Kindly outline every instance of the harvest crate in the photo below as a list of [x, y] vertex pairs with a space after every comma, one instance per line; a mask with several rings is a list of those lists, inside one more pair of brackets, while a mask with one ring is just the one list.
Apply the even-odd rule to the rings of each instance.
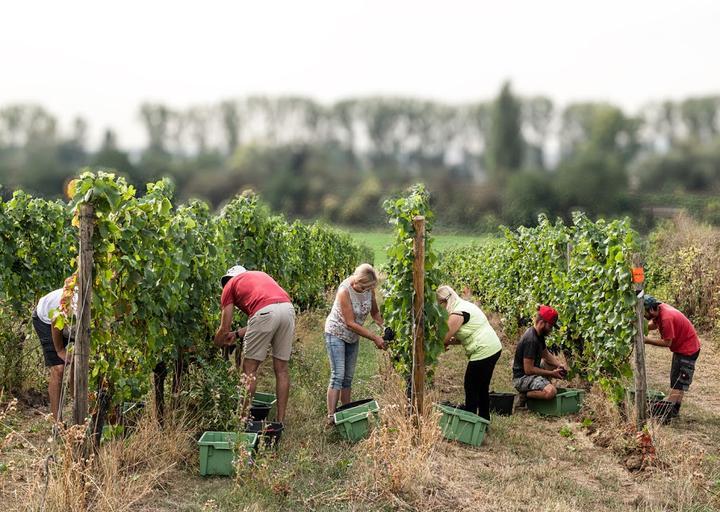
[[[663, 400], [666, 396], [665, 392], [654, 390], [647, 389], [646, 394], [648, 402], [654, 402]], [[629, 402], [634, 403], [636, 394], [635, 389], [631, 388], [626, 388], [626, 395]]]
[[371, 423], [378, 419], [379, 406], [376, 400], [364, 400], [357, 405], [337, 411], [334, 416], [334, 421], [338, 432], [343, 438], [352, 442], [356, 442], [367, 436], [371, 427]]
[[200, 473], [202, 476], [215, 475], [231, 476], [234, 472], [235, 452], [235, 447], [238, 442], [242, 443], [250, 453], [257, 443], [257, 433], [218, 432], [208, 431], [203, 434], [198, 442], [200, 459]]
[[540, 414], [548, 416], [562, 416], [579, 412], [585, 394], [585, 390], [579, 389], [561, 388], [557, 388], [557, 393], [554, 399], [548, 400], [537, 399], [528, 397], [527, 402], [528, 409]]
[[439, 422], [443, 436], [449, 440], [457, 441], [474, 446], [480, 446], [483, 442], [486, 431], [490, 423], [489, 421], [475, 414], [461, 409], [435, 403], [435, 407], [441, 411], [442, 415]]

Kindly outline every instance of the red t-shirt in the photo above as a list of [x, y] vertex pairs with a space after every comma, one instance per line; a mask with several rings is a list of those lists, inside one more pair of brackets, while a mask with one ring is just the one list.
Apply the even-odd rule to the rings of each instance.
[[261, 271], [246, 271], [230, 279], [224, 287], [221, 297], [221, 304], [223, 308], [230, 304], [234, 304], [251, 318], [260, 309], [272, 304], [291, 302], [289, 294], [277, 284], [272, 277]]
[[663, 340], [673, 340], [669, 348], [672, 352], [687, 356], [695, 354], [700, 348], [700, 342], [694, 327], [691, 323], [681, 312], [669, 305], [662, 303], [659, 307], [659, 316], [656, 320], [660, 334]]

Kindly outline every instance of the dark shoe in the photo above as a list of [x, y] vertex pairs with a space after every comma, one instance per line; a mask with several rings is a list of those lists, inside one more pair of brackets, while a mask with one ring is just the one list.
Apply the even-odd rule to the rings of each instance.
[[517, 400], [515, 405], [515, 409], [527, 409], [527, 394], [525, 393], [519, 393], [517, 396]]
[[677, 402], [676, 402], [673, 407], [669, 415], [673, 418], [677, 418], [679, 415], [680, 410], [681, 406], [681, 403]]
[[662, 424], [668, 424], [670, 420], [674, 417], [673, 412], [675, 409], [675, 404], [676, 403], [664, 400], [656, 402], [652, 404], [650, 411], [651, 416], [658, 419]]

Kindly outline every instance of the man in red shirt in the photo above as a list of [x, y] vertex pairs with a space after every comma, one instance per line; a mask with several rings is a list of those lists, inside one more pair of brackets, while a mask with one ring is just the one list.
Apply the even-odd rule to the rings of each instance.
[[[244, 338], [242, 371], [246, 382], [248, 393], [245, 406], [250, 402], [255, 392], [257, 369], [267, 356], [269, 350], [272, 349], [273, 365], [276, 378], [277, 410], [277, 421], [284, 422], [290, 383], [288, 364], [291, 354], [295, 323], [295, 311], [288, 294], [266, 273], [258, 271], [248, 271], [239, 264], [228, 270], [221, 280], [223, 287], [221, 299], [221, 322], [214, 338], [215, 345], [221, 347], [234, 345], [239, 338]], [[249, 316], [247, 326], [234, 331], [230, 331], [235, 306]]]
[[696, 363], [700, 350], [700, 341], [692, 324], [682, 313], [668, 304], [662, 303], [650, 295], [644, 297], [645, 317], [648, 321], [649, 330], [659, 330], [660, 339], [645, 338], [645, 343], [662, 347], [668, 347], [673, 353], [673, 357], [670, 376], [671, 392], [667, 400], [674, 403], [673, 417], [678, 415], [684, 394], [688, 389], [692, 381]]

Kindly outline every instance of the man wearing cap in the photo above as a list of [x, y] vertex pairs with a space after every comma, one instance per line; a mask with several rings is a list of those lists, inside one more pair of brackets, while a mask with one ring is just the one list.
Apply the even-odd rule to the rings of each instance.
[[520, 407], [525, 406], [525, 397], [550, 400], [555, 397], [557, 390], [550, 381], [551, 378], [563, 378], [566, 373], [566, 369], [560, 360], [547, 349], [545, 339], [557, 323], [558, 315], [557, 311], [549, 306], [543, 305], [539, 308], [533, 324], [522, 336], [516, 348], [513, 365], [513, 385], [520, 394], [518, 403]]
[[[221, 279], [223, 290], [221, 297], [221, 322], [214, 339], [215, 346], [233, 346], [238, 338], [244, 338], [243, 359], [242, 370], [247, 383], [248, 395], [246, 402], [250, 401], [255, 392], [257, 370], [271, 348], [276, 379], [277, 409], [277, 421], [284, 422], [290, 383], [288, 364], [291, 354], [295, 323], [295, 312], [288, 293], [279, 286], [272, 277], [262, 271], [248, 271], [239, 264], [229, 269]], [[235, 306], [249, 316], [247, 327], [230, 332]]]
[[651, 345], [669, 348], [673, 355], [670, 376], [670, 384], [671, 392], [667, 400], [674, 403], [673, 409], [671, 413], [672, 418], [678, 415], [683, 397], [692, 382], [696, 364], [700, 351], [700, 341], [693, 325], [684, 315], [672, 306], [660, 302], [652, 296], [648, 295], [644, 297], [644, 314], [648, 322], [648, 330], [658, 330], [661, 339], [646, 337], [644, 342]]

